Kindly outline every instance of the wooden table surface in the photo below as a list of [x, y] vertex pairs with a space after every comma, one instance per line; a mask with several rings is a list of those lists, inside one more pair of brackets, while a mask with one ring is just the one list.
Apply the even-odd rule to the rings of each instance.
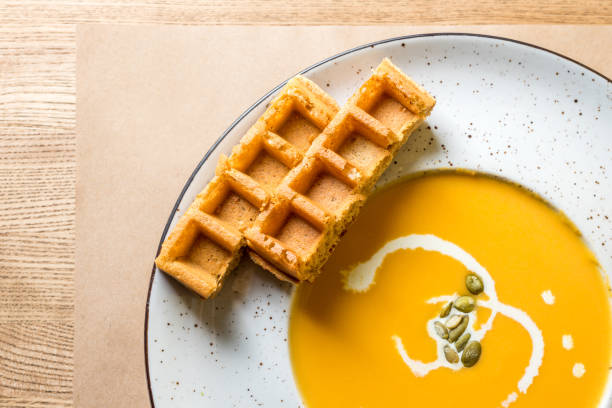
[[203, 2], [188, 0], [144, 0], [132, 5], [126, 0], [105, 1], [45, 0], [0, 1], [0, 407], [29, 407], [72, 406], [74, 317], [75, 191], [76, 168], [75, 105], [76, 23], [174, 24], [503, 24], [507, 23], [612, 24], [612, 3], [608, 0], [556, 0], [533, 2], [529, 0], [509, 0], [502, 5], [496, 0], [416, 0], [411, 2], [356, 0], [290, 2], [283, 0], [219, 0]]

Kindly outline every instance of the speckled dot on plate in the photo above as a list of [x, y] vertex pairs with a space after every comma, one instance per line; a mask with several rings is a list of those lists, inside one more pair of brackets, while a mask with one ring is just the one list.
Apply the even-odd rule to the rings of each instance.
[[[342, 104], [384, 56], [389, 58], [436, 97], [438, 102], [433, 114], [412, 136], [380, 181], [385, 183], [407, 174], [435, 168], [467, 168], [504, 177], [540, 194], [565, 213], [581, 231], [605, 271], [612, 271], [612, 97], [612, 84], [605, 78], [573, 62], [546, 51], [506, 40], [466, 35], [437, 35], [398, 39], [353, 51], [310, 69], [305, 74], [321, 86]], [[297, 407], [302, 404], [294, 383], [288, 351], [287, 330], [292, 288], [277, 281], [245, 260], [231, 276], [219, 296], [210, 302], [202, 300], [159, 271], [154, 274], [149, 301], [147, 333], [147, 360], [152, 397], [156, 407], [217, 406], [221, 407], [266, 406]], [[273, 95], [268, 95], [251, 108], [227, 133], [195, 173], [171, 221], [170, 229], [194, 197], [213, 175], [219, 153], [227, 154], [265, 108]], [[606, 401], [611, 404], [609, 383]]]

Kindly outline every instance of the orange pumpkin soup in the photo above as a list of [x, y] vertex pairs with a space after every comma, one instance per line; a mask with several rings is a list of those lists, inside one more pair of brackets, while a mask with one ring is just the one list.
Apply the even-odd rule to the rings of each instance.
[[[597, 407], [603, 396], [611, 364], [611, 324], [609, 288], [594, 258], [568, 220], [538, 198], [516, 186], [494, 178], [458, 172], [436, 172], [398, 182], [374, 194], [342, 240], [319, 279], [312, 284], [302, 284], [295, 293], [290, 322], [289, 345], [296, 382], [307, 407], [382, 407], [403, 406], [426, 407]], [[451, 325], [450, 317], [463, 314], [456, 309], [459, 295], [475, 299], [475, 310], [465, 314], [471, 341], [481, 344], [481, 353], [475, 365], [445, 357], [445, 346], [455, 353], [461, 348], [435, 331], [435, 321]], [[485, 290], [476, 296], [466, 289], [466, 276], [472, 272], [481, 279]], [[456, 302], [448, 317], [440, 318], [441, 310], [451, 302]]]

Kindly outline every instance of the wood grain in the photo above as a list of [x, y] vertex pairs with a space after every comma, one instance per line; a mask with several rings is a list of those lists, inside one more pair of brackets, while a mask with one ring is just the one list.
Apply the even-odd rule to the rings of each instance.
[[531, 0], [514, 0], [501, 3], [496, 0], [443, 0], [402, 2], [391, 0], [357, 2], [353, 0], [288, 2], [284, 0], [212, 1], [195, 1], [147, 0], [136, 3], [125, 1], [0, 1], [0, 407], [45, 407], [72, 406], [74, 314], [74, 229], [76, 162], [75, 129], [75, 23], [215, 24], [466, 24], [549, 23], [612, 24], [612, 1], [586, 0], [578, 3], [567, 0], [541, 1], [536, 8]]
[[74, 299], [74, 223], [76, 161], [75, 128], [75, 30], [73, 25], [49, 25], [43, 26], [0, 24], [0, 294], [0, 407], [44, 407], [71, 406], [72, 398]]
[[283, 0], [212, 0], [206, 1], [184, 0], [180, 1], [164, 0], [148, 0], [135, 3], [128, 1], [117, 1], [31, 0], [27, 1], [6, 1], [4, 7], [0, 7], [0, 21], [7, 23], [54, 24], [58, 23], [101, 22], [181, 24], [412, 24], [485, 24], [526, 23], [603, 24], [612, 22], [612, 2], [604, 0], [586, 0], [579, 2], [568, 0], [547, 0], [535, 2], [531, 0], [513, 0], [500, 2], [496, 0], [420, 0], [403, 1], [391, 0], [338, 0], [334, 1], [318, 0], [287, 1]]

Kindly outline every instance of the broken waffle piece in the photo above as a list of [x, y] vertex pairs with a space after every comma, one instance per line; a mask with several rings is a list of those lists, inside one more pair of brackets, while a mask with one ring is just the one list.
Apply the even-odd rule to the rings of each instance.
[[389, 61], [385, 59], [323, 131], [311, 144], [300, 163], [292, 169], [280, 183], [266, 210], [260, 213], [253, 225], [244, 231], [251, 258], [265, 269], [290, 281], [313, 281], [333, 250], [342, 234], [357, 215], [367, 196], [398, 150], [405, 142], [413, 130], [428, 116], [435, 104], [435, 100]]
[[243, 232], [251, 226], [262, 211], [268, 207], [277, 189], [292, 168], [300, 163], [311, 144], [337, 113], [339, 108], [336, 102], [316, 85], [304, 77], [298, 76], [288, 81], [263, 114], [233, 149], [229, 158], [221, 157], [214, 177], [196, 198], [165, 240], [155, 263], [159, 268], [204, 298], [212, 297], [219, 291], [226, 276], [238, 263], [245, 243]]

